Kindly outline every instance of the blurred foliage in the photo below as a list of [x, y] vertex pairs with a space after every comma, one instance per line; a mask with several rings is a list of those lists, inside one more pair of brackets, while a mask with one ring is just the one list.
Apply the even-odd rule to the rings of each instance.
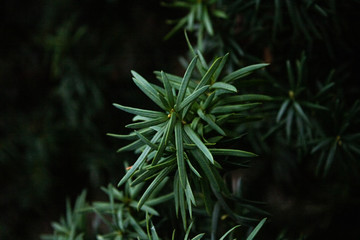
[[[163, 8], [157, 7], [155, 12], [148, 14], [145, 6], [158, 5], [156, 1], [147, 1], [144, 6], [116, 1], [105, 1], [101, 3], [94, 1], [63, 1], [34, 0], [21, 4], [15, 1], [4, 1], [0, 9], [2, 34], [0, 50], [0, 107], [1, 111], [0, 124], [0, 172], [2, 196], [0, 202], [1, 209], [5, 210], [0, 218], [0, 239], [37, 239], [39, 234], [50, 227], [48, 223], [62, 212], [65, 196], [73, 200], [83, 188], [88, 188], [88, 198], [96, 198], [99, 186], [118, 180], [117, 176], [123, 172], [123, 164], [121, 158], [128, 159], [125, 152], [120, 159], [112, 149], [116, 148], [106, 135], [107, 131], [120, 129], [119, 121], [128, 119], [113, 111], [111, 103], [117, 101], [132, 103], [139, 100], [130, 97], [137, 93], [127, 80], [131, 65], [145, 72], [152, 72], [154, 59], [160, 64], [166, 62], [170, 63], [169, 58], [160, 53], [161, 46], [167, 47], [160, 42], [167, 29], [158, 28], [158, 36], [143, 30], [153, 28], [164, 21], [159, 17], [156, 11], [161, 12]], [[137, 20], [137, 15], [145, 15], [145, 24]], [[168, 53], [180, 50], [169, 49]], [[112, 111], [117, 118], [110, 116]], [[127, 27], [130, 22], [133, 28]], [[17, 231], [21, 225], [22, 231]]]
[[[227, 65], [223, 69], [224, 75], [259, 62], [270, 63], [266, 70], [247, 76], [233, 84], [246, 104], [263, 95], [271, 96], [273, 101], [266, 101], [260, 106], [251, 110], [251, 118], [240, 123], [237, 118], [225, 126], [218, 126], [213, 117], [198, 112], [199, 122], [221, 134], [221, 129], [231, 127], [230, 134], [236, 138], [223, 144], [226, 148], [245, 149], [258, 155], [249, 168], [236, 168], [228, 162], [220, 171], [220, 176], [232, 194], [225, 197], [203, 184], [195, 188], [216, 194], [193, 207], [194, 221], [191, 225], [191, 234], [206, 233], [205, 237], [215, 239], [238, 224], [240, 217], [271, 215], [256, 237], [260, 239], [353, 239], [359, 236], [357, 228], [360, 209], [359, 162], [360, 150], [358, 65], [359, 39], [356, 33], [360, 1], [328, 0], [266, 1], [188, 0], [160, 1], [125, 2], [113, 0], [103, 1], [34, 0], [19, 4], [14, 1], [4, 1], [0, 9], [0, 27], [3, 36], [0, 40], [0, 160], [1, 196], [0, 239], [38, 239], [39, 232], [51, 232], [49, 223], [61, 214], [65, 197], [69, 197], [65, 219], [53, 225], [55, 236], [82, 239], [93, 227], [85, 226], [85, 235], [78, 231], [83, 226], [77, 210], [96, 212], [86, 216], [97, 221], [96, 230], [101, 233], [100, 238], [131, 226], [125, 234], [138, 234], [155, 238], [158, 232], [170, 237], [174, 227], [178, 236], [186, 235], [169, 201], [156, 210], [163, 219], [135, 210], [128, 199], [131, 194], [125, 185], [120, 189], [110, 186], [104, 190], [110, 198], [103, 200], [97, 189], [102, 185], [117, 182], [124, 174], [123, 161], [134, 163], [134, 157], [123, 152], [114, 155], [115, 142], [105, 136], [105, 132], [117, 132], [121, 135], [127, 134], [122, 127], [131, 120], [128, 114], [121, 115], [111, 107], [112, 102], [149, 109], [154, 106], [131, 84], [129, 71], [133, 68], [147, 78], [154, 69], [163, 69], [167, 76], [176, 80], [184, 69], [176, 62], [179, 55], [186, 67], [195, 54], [206, 69], [195, 74], [196, 78], [206, 73], [209, 60], [228, 55]], [[227, 237], [250, 236], [253, 225], [237, 228]], [[80, 196], [72, 210], [70, 204], [84, 187], [88, 189], [87, 199], [95, 203], [84, 206], [85, 192]], [[185, 57], [186, 43], [183, 37], [183, 29], [187, 30], [189, 42], [195, 43]], [[140, 130], [136, 135], [144, 144], [149, 142]], [[202, 208], [210, 199], [213, 203], [208, 209], [212, 217]], [[162, 188], [160, 196], [169, 192], [171, 184]], [[116, 144], [125, 145], [126, 141], [120, 140]], [[156, 76], [164, 81], [159, 71]], [[171, 26], [164, 25], [167, 18]]]

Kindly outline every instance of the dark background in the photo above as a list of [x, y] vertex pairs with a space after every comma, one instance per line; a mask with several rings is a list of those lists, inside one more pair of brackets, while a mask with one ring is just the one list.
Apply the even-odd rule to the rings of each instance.
[[[66, 197], [73, 201], [83, 189], [87, 189], [89, 202], [104, 197], [99, 188], [110, 183], [116, 185], [123, 174], [123, 162], [133, 160], [133, 153], [116, 154], [116, 150], [127, 143], [107, 137], [106, 133], [129, 133], [123, 126], [131, 121], [131, 116], [123, 113], [112, 106], [114, 102], [129, 106], [146, 107], [152, 105], [131, 80], [130, 70], [135, 70], [150, 81], [156, 82], [152, 70], [162, 70], [176, 74], [182, 74], [184, 70], [178, 60], [179, 56], [184, 56], [188, 50], [182, 32], [167, 41], [162, 38], [172, 29], [164, 22], [183, 16], [181, 11], [160, 6], [159, 0], [128, 1], [112, 0], [103, 1], [87, 0], [31, 0], [24, 2], [7, 0], [0, 3], [0, 239], [39, 239], [40, 233], [52, 233], [51, 223], [64, 214]], [[348, 177], [346, 172], [335, 172], [323, 181], [309, 174], [309, 165], [293, 165], [296, 154], [282, 145], [272, 146], [272, 154], [254, 164], [252, 172], [246, 171], [248, 182], [256, 196], [268, 200], [274, 217], [272, 224], [265, 225], [260, 236], [267, 240], [277, 236], [284, 225], [294, 233], [294, 239], [298, 239], [298, 230], [311, 233], [316, 228], [312, 239], [339, 239], [343, 236], [358, 237], [358, 220], [353, 220], [360, 212], [359, 177]], [[314, 40], [312, 48], [305, 49], [309, 55], [311, 77], [321, 78], [333, 68], [343, 64], [335, 93], [346, 100], [346, 104], [350, 105], [359, 98], [358, 65], [359, 43], [356, 8], [344, 2], [338, 9], [339, 24], [343, 27], [340, 35], [336, 32], [327, 39]], [[300, 56], [301, 48], [308, 46], [300, 30], [294, 37], [291, 23], [289, 27], [279, 34], [271, 46], [273, 50], [273, 63], [269, 70], [281, 81], [287, 78], [284, 61], [288, 58], [293, 61]], [[271, 37], [267, 30], [253, 36], [238, 36], [246, 51], [253, 55], [261, 56]], [[326, 55], [330, 47], [333, 51], [333, 58]], [[332, 23], [326, 22], [327, 30], [332, 28]], [[263, 91], [272, 94], [270, 86]], [[353, 132], [360, 130], [357, 124]], [[323, 44], [329, 41], [329, 47]], [[308, 163], [315, 159], [309, 158]]]
[[11, 1], [2, 1], [0, 9], [0, 180], [0, 239], [38, 239], [39, 234], [52, 231], [50, 223], [63, 215], [66, 198], [74, 199], [84, 188], [88, 190], [88, 200], [95, 200], [99, 194], [99, 187], [110, 183], [117, 184], [123, 172], [123, 164], [132, 154], [116, 155], [116, 149], [125, 143], [106, 136], [107, 132], [128, 134], [124, 126], [132, 118], [127, 114], [123, 114], [112, 106], [113, 102], [135, 106], [146, 106], [150, 103], [136, 87], [131, 78], [130, 70], [135, 70], [149, 79], [155, 80], [152, 70], [182, 71], [177, 62], [178, 56], [186, 51], [185, 41], [179, 39], [176, 44], [163, 41], [163, 37], [171, 28], [165, 24], [165, 20], [171, 17], [169, 10], [161, 7], [159, 1], [108, 1], [33, 0], [25, 2]]

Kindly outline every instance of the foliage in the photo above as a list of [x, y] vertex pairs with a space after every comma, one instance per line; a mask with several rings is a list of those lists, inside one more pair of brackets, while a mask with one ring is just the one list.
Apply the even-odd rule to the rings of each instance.
[[[0, 121], [0, 157], [3, 197], [0, 203], [5, 210], [0, 218], [0, 238], [30, 239], [40, 231], [51, 232], [38, 223], [41, 213], [46, 224], [59, 213], [57, 205], [68, 194], [65, 217], [51, 224], [54, 233], [42, 235], [43, 239], [322, 239], [356, 239], [358, 235], [356, 216], [360, 213], [359, 196], [360, 150], [358, 66], [359, 40], [355, 32], [360, 2], [356, 0], [345, 1], [331, 0], [266, 1], [256, 0], [199, 0], [145, 1], [141, 4], [112, 0], [102, 2], [88, 1], [83, 2], [36, 0], [23, 5], [25, 11], [9, 1], [4, 3], [2, 11], [5, 38], [1, 39], [0, 74], [0, 105], [3, 111]], [[77, 198], [72, 209], [70, 203], [82, 188], [88, 188]], [[130, 66], [138, 72], [132, 71], [133, 86], [128, 82]], [[122, 145], [115, 158], [113, 143]], [[153, 68], [164, 70], [154, 72], [156, 80], [151, 80], [150, 74]], [[108, 185], [102, 188], [107, 198], [97, 192], [100, 185]], [[116, 138], [118, 142], [106, 137], [104, 132], [119, 132], [107, 135]], [[179, 56], [183, 69], [175, 62]], [[171, 26], [165, 27], [165, 18]], [[131, 124], [129, 115], [134, 115]]]

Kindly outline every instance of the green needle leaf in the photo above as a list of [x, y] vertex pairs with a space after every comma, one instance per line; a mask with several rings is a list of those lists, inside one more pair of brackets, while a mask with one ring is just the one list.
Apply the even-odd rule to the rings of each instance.
[[237, 112], [248, 110], [256, 107], [259, 105], [263, 104], [261, 103], [247, 103], [249, 104], [244, 104], [230, 105], [220, 106], [216, 107], [211, 110], [211, 113], [216, 114], [232, 113]]
[[216, 82], [222, 71], [222, 70], [226, 63], [229, 55], [229, 53], [226, 53], [221, 59], [221, 61], [215, 72], [213, 76], [213, 82]]
[[175, 137], [176, 151], [177, 161], [179, 176], [180, 181], [183, 188], [184, 189], [185, 189], [187, 177], [185, 165], [184, 156], [183, 142], [182, 129], [182, 124], [181, 122], [177, 122], [175, 125]]
[[177, 98], [176, 105], [180, 105], [180, 104], [184, 98], [187, 87], [192, 73], [196, 65], [196, 61], [197, 63], [198, 56], [195, 56], [190, 63], [185, 73], [179, 90]]
[[164, 116], [154, 119], [148, 121], [138, 122], [126, 125], [125, 127], [135, 129], [141, 128], [145, 128], [157, 125], [162, 123], [166, 121], [167, 121], [168, 118], [165, 114]]
[[219, 240], [224, 240], [226, 237], [228, 235], [237, 228], [241, 226], [242, 225], [237, 225], [235, 226], [226, 232]]
[[125, 151], [131, 151], [135, 150], [140, 147], [144, 145], [144, 144], [141, 140], [137, 140], [117, 150], [117, 153]]
[[135, 71], [131, 71], [132, 75], [134, 76], [133, 79], [133, 80], [140, 90], [144, 92], [144, 94], [148, 96], [151, 100], [161, 108], [165, 110], [166, 110], [166, 108], [158, 97], [158, 91], [155, 90], [153, 86], [140, 75], [136, 72]]
[[153, 143], [138, 131], [134, 131], [141, 141], [147, 145], [151, 147], [151, 148], [156, 150], [158, 147], [157, 145]]
[[208, 115], [204, 114], [204, 112], [199, 108], [197, 112], [200, 118], [207, 122], [210, 126], [212, 128], [220, 134], [224, 136], [226, 136], [226, 134]]
[[210, 83], [209, 82], [209, 81], [213, 75], [216, 71], [218, 67], [221, 62], [222, 58], [220, 57], [215, 60], [211, 66], [204, 75], [200, 81], [201, 82], [197, 85], [196, 89], [198, 89]]
[[296, 111], [300, 116], [306, 123], [310, 124], [310, 122], [308, 118], [302, 109], [300, 105], [296, 102], [292, 103], [294, 104], [294, 107]]
[[219, 149], [211, 148], [210, 151], [213, 155], [223, 155], [228, 156], [245, 157], [254, 157], [259, 156], [253, 153], [241, 150], [235, 149]]
[[209, 16], [207, 7], [204, 7], [203, 10], [203, 21], [206, 29], [210, 36], [212, 36], [214, 33], [212, 24], [211, 20]]
[[224, 77], [222, 81], [226, 83], [229, 82], [231, 82], [240, 78], [242, 78], [250, 74], [254, 71], [262, 68], [269, 65], [268, 63], [263, 63], [259, 64], [256, 64], [245, 67], [235, 71]]
[[156, 165], [157, 163], [163, 155], [163, 153], [168, 143], [170, 137], [172, 136], [174, 127], [176, 120], [176, 114], [174, 113], [172, 113], [170, 119], [167, 124], [166, 126], [166, 130], [159, 145], [159, 147], [154, 158], [152, 162], [152, 165]]
[[158, 118], [163, 116], [166, 115], [162, 112], [141, 109], [129, 107], [120, 105], [120, 104], [113, 103], [113, 107], [114, 106], [119, 109], [132, 114], [150, 118]]
[[276, 122], [278, 122], [282, 119], [280, 118], [282, 117], [290, 102], [290, 100], [288, 99], [284, 101], [281, 106], [276, 118]]
[[253, 240], [256, 235], [264, 224], [267, 219], [268, 218], [263, 218], [265, 219], [262, 219], [259, 223], [247, 238], [246, 240]]
[[225, 90], [236, 93], [237, 91], [236, 87], [230, 84], [222, 82], [217, 82], [212, 85], [211, 85], [210, 89], [220, 89]]
[[[147, 146], [144, 150], [131, 168], [127, 172], [123, 178], [122, 178], [118, 184], [118, 186], [119, 186], [125, 183], [134, 173], [144, 162], [151, 149], [151, 148]], [[151, 142], [157, 142], [160, 137], [163, 133], [163, 131], [160, 131], [156, 133], [152, 139]]]
[[175, 165], [173, 165], [162, 170], [153, 181], [146, 190], [139, 201], [138, 204], [137, 208], [140, 209], [142, 209], [141, 208], [149, 197], [150, 197], [151, 193], [155, 190], [155, 188], [159, 186], [159, 185], [170, 172], [174, 169]]
[[204, 153], [204, 155], [208, 158], [210, 162], [214, 164], [214, 160], [212, 155], [208, 148], [207, 148], [197, 135], [191, 128], [189, 125], [185, 125], [184, 128], [185, 131], [187, 135], [192, 141], [192, 142], [196, 144], [200, 151]]
[[166, 97], [171, 108], [172, 107], [173, 107], [175, 103], [174, 101], [174, 97], [172, 92], [172, 88], [168, 78], [166, 74], [162, 71], [161, 72], [161, 77], [163, 81], [164, 86], [166, 91]]
[[[127, 135], [124, 135], [108, 133], [105, 135], [112, 137], [118, 138], [119, 139], [130, 140], [134, 140], [138, 139], [138, 136], [133, 132]], [[149, 135], [149, 134], [154, 132], [154, 130], [150, 128], [146, 128], [148, 129], [142, 129], [137, 132], [139, 132], [143, 135], [146, 136], [144, 135]]]
[[176, 106], [176, 111], [181, 111], [185, 106], [189, 106], [190, 105], [202, 94], [209, 89], [209, 86], [203, 86], [203, 87], [195, 91], [183, 100], [177, 108]]

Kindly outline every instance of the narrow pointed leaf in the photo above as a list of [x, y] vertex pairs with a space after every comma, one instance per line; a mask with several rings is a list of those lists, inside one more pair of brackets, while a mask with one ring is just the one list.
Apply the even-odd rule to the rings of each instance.
[[[131, 168], [127, 172], [123, 178], [122, 178], [118, 184], [118, 186], [119, 186], [126, 182], [134, 173], [144, 162], [151, 149], [151, 148], [147, 146], [144, 150]], [[151, 141], [154, 143], [155, 142], [159, 139], [163, 132], [164, 131], [158, 131], [154, 136]]]
[[178, 190], [180, 186], [179, 185], [179, 181], [178, 172], [177, 170], [174, 177], [173, 186], [174, 197], [175, 207], [176, 216], [177, 218], [179, 216], [178, 211], [179, 213], [179, 190]]
[[258, 94], [246, 94], [242, 95], [232, 96], [226, 98], [222, 100], [221, 101], [222, 104], [237, 103], [242, 102], [259, 101], [269, 101], [273, 100], [273, 98], [269, 96]]
[[237, 91], [236, 87], [230, 84], [222, 82], [217, 82], [212, 85], [211, 85], [210, 89], [220, 89], [236, 93]]
[[211, 20], [209, 16], [208, 10], [205, 6], [203, 9], [203, 22], [207, 31], [211, 37], [214, 33], [213, 28]]
[[227, 61], [229, 54], [230, 53], [226, 53], [221, 59], [221, 61], [219, 65], [216, 69], [215, 73], [213, 75], [213, 82], [216, 82], [222, 71], [222, 70], [224, 67]]
[[140, 209], [144, 204], [151, 194], [155, 189], [155, 188], [159, 186], [159, 185], [169, 173], [173, 170], [175, 166], [173, 165], [162, 170], [153, 181], [146, 190], [139, 201], [138, 204], [137, 208]]
[[147, 238], [147, 234], [145, 232], [137, 222], [130, 214], [129, 217], [129, 218], [131, 226], [133, 227], [139, 236], [140, 237], [143, 239], [146, 239]]
[[337, 147], [337, 142], [334, 142], [334, 143], [331, 148], [329, 152], [328, 157], [327, 157], [324, 169], [324, 175], [328, 175], [327, 174], [333, 162], [335, 155]]
[[208, 85], [211, 78], [216, 71], [218, 67], [221, 62], [222, 58], [217, 58], [213, 63], [211, 66], [203, 76], [200, 82], [196, 88], [197, 89], [198, 89], [206, 85]]
[[178, 181], [179, 188], [178, 186], [179, 196], [179, 200], [180, 212], [182, 219], [184, 229], [186, 229], [187, 224], [186, 211], [186, 206], [184, 192], [182, 188], [180, 187], [181, 183], [179, 182]]
[[224, 136], [226, 136], [226, 134], [223, 129], [220, 128], [209, 116], [204, 114], [202, 110], [199, 108], [197, 112], [200, 118], [207, 122], [211, 127], [212, 128], [220, 134]]
[[190, 63], [185, 73], [179, 90], [177, 98], [176, 105], [180, 105], [180, 104], [184, 98], [187, 87], [190, 80], [191, 75], [195, 67], [198, 58], [199, 57], [195, 56]]
[[263, 218], [265, 219], [262, 219], [259, 223], [254, 229], [249, 236], [248, 236], [246, 240], [253, 240], [256, 235], [264, 224], [267, 219], [268, 218]]
[[148, 81], [147, 81], [140, 75], [136, 72], [135, 71], [131, 71], [134, 77], [133, 76], [133, 80], [140, 90], [144, 92], [144, 94], [148, 96], [151, 100], [161, 108], [164, 109], [166, 109], [164, 105], [163, 105], [161, 101], [158, 97], [158, 93], [151, 85]]
[[329, 110], [328, 108], [318, 104], [316, 104], [309, 102], [301, 102], [302, 105], [313, 109], [322, 110], [328, 111]]
[[165, 115], [163, 112], [154, 111], [150, 110], [146, 110], [142, 109], [129, 107], [120, 105], [120, 104], [113, 103], [113, 107], [114, 106], [119, 109], [132, 114], [139, 115], [144, 117], [153, 118], [157, 118], [161, 117]]
[[195, 149], [197, 150], [191, 150], [191, 152], [195, 159], [198, 163], [200, 167], [203, 171], [210, 183], [218, 192], [220, 189], [220, 187], [210, 167], [209, 162], [202, 154], [199, 150]]
[[168, 118], [165, 114], [164, 116], [154, 119], [146, 121], [133, 123], [126, 125], [125, 127], [134, 129], [145, 128], [157, 125], [162, 123], [166, 121], [167, 121]]
[[[176, 89], [180, 89], [180, 88], [183, 78], [169, 73], [165, 73], [172, 87]], [[195, 89], [197, 85], [197, 84], [192, 78], [190, 82], [189, 80], [188, 88], [193, 89]], [[157, 71], [154, 71], [154, 72], [159, 80], [162, 82], [163, 82], [161, 75], [161, 72]]]
[[140, 140], [136, 140], [138, 141], [135, 141], [117, 150], [117, 154], [118, 153], [126, 151], [131, 151], [135, 150], [144, 145], [144, 143]]
[[157, 145], [153, 143], [138, 131], [134, 131], [141, 141], [152, 148], [153, 149], [157, 149], [158, 147]]
[[163, 153], [168, 144], [169, 138], [172, 136], [174, 127], [176, 120], [176, 114], [174, 113], [172, 113], [170, 119], [167, 124], [166, 126], [166, 130], [159, 145], [159, 147], [155, 156], [152, 162], [152, 165], [156, 165], [157, 163], [163, 155]]
[[300, 105], [296, 102], [294, 102], [294, 107], [296, 111], [300, 116], [306, 123], [310, 124], [310, 122], [308, 118], [304, 112], [303, 111]]
[[181, 122], [177, 122], [175, 126], [175, 136], [176, 152], [177, 162], [179, 177], [182, 187], [185, 189], [187, 177], [186, 172], [184, 156], [183, 142], [182, 129], [182, 124]]
[[[129, 140], [137, 140], [138, 138], [138, 136], [134, 133], [136, 132], [133, 132], [127, 135], [124, 135], [108, 133], [105, 135], [112, 137], [120, 139]], [[140, 133], [145, 136], [150, 134], [155, 131], [150, 128], [146, 128], [148, 129], [142, 129], [138, 131]]]
[[190, 240], [200, 240], [205, 234], [206, 233], [202, 233], [195, 236], [195, 237]]
[[284, 101], [281, 106], [277, 115], [276, 120], [278, 122], [280, 121], [289, 104], [290, 102], [290, 100], [288, 99]]
[[212, 109], [211, 112], [211, 113], [218, 114], [222, 114], [238, 112], [248, 110], [256, 107], [262, 104], [260, 103], [249, 103], [247, 104], [227, 105], [223, 106], [218, 106]]
[[254, 157], [259, 156], [253, 153], [241, 150], [235, 149], [222, 149], [212, 148], [208, 150], [214, 155], [235, 156], [238, 157]]
[[164, 86], [166, 91], [166, 96], [169, 104], [171, 108], [172, 107], [173, 107], [175, 103], [174, 101], [174, 97], [172, 93], [172, 88], [168, 78], [166, 74], [162, 71], [161, 72], [161, 77], [163, 81]]
[[210, 162], [214, 164], [214, 160], [212, 155], [210, 151], [209, 150], [200, 139], [197, 134], [193, 131], [189, 125], [185, 125], [184, 128], [185, 131], [187, 135], [191, 140], [192, 142], [196, 144], [196, 145], [203, 154], [208, 158]]
[[191, 170], [198, 178], [202, 178], [202, 176], [200, 174], [191, 163], [191, 162], [188, 158], [186, 161]]
[[238, 79], [246, 76], [250, 74], [254, 71], [262, 68], [269, 65], [268, 63], [263, 63], [259, 64], [256, 64], [245, 67], [235, 71], [226, 76], [221, 80], [226, 83], [231, 82]]
[[203, 87], [195, 91], [183, 100], [176, 108], [177, 111], [181, 111], [184, 107], [191, 105], [198, 97], [209, 89], [209, 86], [203, 86]]
[[200, 62], [203, 69], [208, 69], [208, 66], [203, 55], [202, 54], [198, 49], [196, 52], [199, 57]]
[[183, 17], [183, 18], [179, 20], [179, 21], [171, 31], [167, 34], [166, 35], [164, 38], [164, 40], [168, 40], [171, 37], [178, 31], [183, 28], [183, 27], [186, 23], [187, 21], [187, 17]]
[[223, 240], [232, 232], [237, 228], [241, 226], [242, 225], [237, 225], [233, 227], [224, 234], [219, 240]]
[[161, 196], [153, 199], [151, 199], [147, 201], [146, 200], [146, 205], [149, 206], [153, 206], [158, 205], [165, 202], [170, 200], [174, 198], [174, 194], [172, 191], [171, 193], [164, 195]]

